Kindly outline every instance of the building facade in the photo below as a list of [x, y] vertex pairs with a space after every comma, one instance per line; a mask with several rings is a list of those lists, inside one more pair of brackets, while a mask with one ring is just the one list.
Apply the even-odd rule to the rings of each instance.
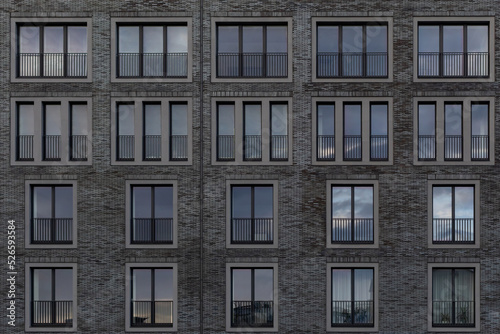
[[1, 6], [0, 112], [2, 221], [1, 243], [6, 261], [1, 277], [13, 278], [1, 287], [5, 315], [2, 325], [4, 333], [43, 332], [107, 333], [138, 332], [218, 333], [235, 332], [290, 333], [411, 333], [458, 332], [496, 333], [500, 332], [500, 230], [498, 224], [500, 201], [498, 74], [500, 14], [497, 1], [235, 1], [46, 1], [4, 1]]

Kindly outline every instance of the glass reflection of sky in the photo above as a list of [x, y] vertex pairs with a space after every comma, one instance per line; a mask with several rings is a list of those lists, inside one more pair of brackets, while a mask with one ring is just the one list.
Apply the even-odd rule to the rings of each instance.
[[488, 135], [488, 104], [472, 104], [471, 111], [472, 135]]
[[387, 105], [383, 104], [371, 104], [371, 135], [386, 135], [388, 134], [387, 130], [388, 126], [387, 109]]
[[[232, 218], [252, 218], [252, 187], [236, 186], [232, 188]], [[270, 186], [256, 186], [254, 189], [254, 218], [273, 218], [273, 188]]]
[[369, 301], [373, 300], [373, 269], [354, 269], [354, 299], [351, 295], [352, 287], [351, 289], [352, 279], [351, 275], [353, 271], [350, 269], [332, 269], [332, 301]]
[[218, 105], [218, 135], [234, 135], [234, 105], [224, 104], [220, 104], [222, 105]]
[[[445, 25], [442, 27], [443, 37], [443, 52], [464, 52], [464, 32], [465, 27], [462, 25]], [[488, 25], [467, 25], [467, 52], [488, 52]], [[419, 52], [440, 52], [440, 27], [431, 25], [419, 25], [419, 35], [418, 39], [419, 43]]]
[[[232, 269], [232, 288], [233, 286], [232, 295], [233, 301], [252, 301], [252, 269]], [[254, 286], [255, 290], [254, 295], [254, 301], [273, 301], [273, 269], [254, 269]]]
[[363, 52], [363, 32], [362, 34], [363, 28], [360, 26], [344, 26], [342, 29], [342, 48], [343, 52]]
[[287, 125], [288, 121], [287, 112], [287, 104], [273, 104], [271, 107], [271, 125], [272, 135], [287, 135], [287, 129], [288, 129]]
[[[351, 218], [352, 213], [351, 202], [351, 187], [345, 186], [334, 186], [332, 189], [332, 218]], [[358, 186], [354, 188], [354, 218], [373, 218], [373, 188], [368, 186]]]
[[361, 104], [345, 104], [344, 107], [344, 135], [361, 135]]
[[366, 52], [387, 52], [387, 26], [383, 25], [366, 25]]
[[463, 26], [443, 26], [443, 52], [464, 52], [463, 39]]
[[445, 135], [462, 135], [462, 104], [445, 104]]
[[218, 26], [218, 41], [217, 39], [218, 46], [218, 52], [223, 53], [239, 53], [239, 35], [238, 37], [239, 30], [237, 26]]
[[167, 29], [167, 53], [188, 53], [188, 30], [186, 26], [168, 26]]
[[418, 44], [419, 52], [439, 52], [439, 26], [433, 26], [421, 25], [420, 27], [419, 25]]
[[[43, 29], [43, 49], [45, 53], [64, 53], [64, 27], [60, 26], [45, 26]], [[20, 40], [19, 45], [20, 49], [20, 53], [40, 53], [40, 27], [24, 26], [19, 28], [19, 36]], [[67, 53], [87, 53], [87, 27], [83, 26], [67, 26]]]
[[317, 109], [318, 135], [323, 136], [333, 136], [335, 132], [335, 104], [321, 104], [317, 106]]
[[[120, 53], [137, 53], [141, 52], [140, 47], [140, 31], [139, 26], [120, 26], [118, 29], [119, 33], [118, 42]], [[144, 26], [142, 34], [143, 38], [143, 47], [142, 52], [147, 53], [163, 53], [165, 39], [163, 26]], [[168, 26], [166, 39], [167, 47], [167, 53], [187, 53], [187, 27], [183, 26]]]
[[261, 135], [261, 127], [262, 129], [261, 120], [261, 104], [244, 104], [245, 127], [245, 135]]
[[[463, 187], [455, 187], [455, 205], [454, 209], [455, 218], [474, 218], [474, 187], [468, 186]], [[433, 218], [452, 218], [452, 195], [453, 187], [433, 187]]]
[[468, 52], [488, 52], [488, 26], [484, 25], [483, 26], [479, 25], [467, 26], [467, 48]]
[[435, 104], [419, 104], [419, 135], [435, 135]]

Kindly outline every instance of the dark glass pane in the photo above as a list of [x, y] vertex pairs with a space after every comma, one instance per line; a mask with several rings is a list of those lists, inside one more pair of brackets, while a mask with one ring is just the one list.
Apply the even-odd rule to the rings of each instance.
[[419, 104], [419, 135], [429, 135], [434, 136], [436, 131], [435, 120], [435, 104]]
[[134, 104], [118, 104], [118, 129], [119, 135], [134, 135]]
[[173, 301], [173, 269], [155, 269], [155, 288], [154, 292], [156, 301]]
[[38, 187], [33, 187], [33, 218], [52, 218], [52, 187], [40, 187], [36, 186]]
[[33, 111], [34, 106], [31, 104], [18, 104], [18, 135], [34, 135], [34, 109]]
[[339, 26], [326, 26], [320, 25], [317, 29], [317, 35], [318, 33], [317, 42], [317, 49], [319, 53], [326, 52], [339, 52], [339, 43], [338, 39], [339, 33]]
[[251, 277], [252, 273], [251, 269], [232, 269], [232, 301], [252, 301], [252, 292], [251, 294], [252, 289], [251, 282], [252, 282]]
[[443, 26], [443, 52], [464, 52], [464, 37], [463, 26]]
[[163, 53], [163, 42], [164, 44], [163, 27], [161, 26], [143, 26], [143, 53]]
[[135, 300], [150, 301], [152, 296], [151, 287], [151, 269], [132, 269], [132, 299]]
[[267, 26], [267, 53], [287, 53], [287, 26]]
[[452, 218], [452, 187], [433, 187], [433, 219], [440, 218]]
[[354, 135], [361, 136], [361, 104], [345, 104], [344, 107], [344, 135]]
[[151, 197], [151, 187], [132, 187], [132, 202], [133, 218], [152, 218], [151, 205], [152, 198]]
[[342, 50], [345, 54], [345, 52], [363, 52], [363, 28], [360, 26], [344, 26], [342, 29]]
[[67, 28], [68, 40], [68, 53], [87, 53], [87, 27], [81, 26], [70, 26]]
[[460, 187], [456, 186], [455, 189], [455, 218], [474, 218], [474, 187], [470, 186], [466, 186]]
[[45, 135], [61, 135], [61, 106], [58, 104], [44, 104], [45, 116]]
[[271, 107], [271, 125], [272, 135], [287, 135], [288, 125], [287, 108], [287, 104], [272, 104]]
[[487, 25], [475, 25], [467, 27], [467, 52], [488, 52], [488, 36], [489, 30]]
[[351, 187], [336, 186], [332, 188], [332, 218], [351, 218]]
[[255, 290], [254, 301], [273, 301], [274, 294], [273, 283], [273, 269], [255, 269], [254, 271], [255, 279], [254, 277]]
[[351, 269], [332, 269], [332, 301], [351, 301]]
[[64, 50], [64, 31], [63, 27], [46, 26], [44, 29], [44, 53], [62, 53]]
[[387, 105], [383, 104], [371, 104], [371, 135], [388, 135], [388, 126]]
[[87, 114], [87, 104], [71, 104], [71, 122], [72, 120], [71, 129], [71, 135], [88, 135]]
[[52, 300], [52, 269], [33, 269], [33, 301], [48, 301]]
[[335, 132], [335, 113], [334, 115], [335, 108], [335, 104], [321, 104], [317, 106], [318, 136], [333, 136]]
[[387, 52], [387, 26], [377, 25], [366, 25], [366, 52]]
[[488, 112], [489, 107], [488, 104], [472, 104], [471, 113], [472, 121], [471, 119], [472, 125], [472, 135], [488, 135], [489, 131]]
[[251, 187], [232, 187], [232, 218], [251, 218]]
[[367, 187], [359, 186], [354, 188], [354, 218], [369, 218], [373, 219], [373, 187]]
[[[433, 281], [432, 284], [433, 298], [432, 298], [434, 302], [439, 301], [452, 301], [452, 269], [433, 269], [432, 276]], [[437, 318], [440, 319], [440, 315], [438, 313]], [[435, 311], [438, 308], [434, 308]], [[449, 316], [451, 317], [451, 313]]]
[[462, 135], [462, 104], [445, 104], [445, 135]]
[[245, 114], [245, 135], [261, 135], [261, 106], [257, 104], [247, 104], [244, 106]]
[[234, 105], [229, 105], [223, 104], [218, 106], [218, 135], [234, 135]]
[[161, 104], [144, 104], [144, 123], [145, 135], [157, 135], [155, 136], [161, 135]]
[[118, 29], [119, 34], [119, 38], [118, 45], [119, 53], [139, 53], [139, 26], [120, 26]]
[[239, 52], [239, 47], [238, 26], [218, 26], [218, 53], [235, 53]]
[[263, 53], [263, 26], [245, 26], [242, 28], [243, 34], [243, 42], [242, 49], [243, 47], [243, 52], [248, 53]]
[[55, 300], [64, 301], [71, 301], [73, 298], [73, 280], [72, 269], [55, 269]]
[[169, 186], [163, 187], [155, 187], [155, 200], [154, 207], [155, 213], [154, 218], [173, 218], [173, 187]]
[[40, 28], [31, 26], [22, 26], [19, 30], [19, 43], [20, 53], [40, 53]]
[[171, 104], [171, 135], [187, 135], [188, 131], [187, 126], [187, 104]]
[[254, 187], [254, 201], [255, 205], [254, 210], [254, 218], [273, 218], [273, 187]]
[[167, 53], [188, 53], [188, 31], [186, 26], [168, 26], [167, 29]]
[[439, 26], [434, 26], [420, 25], [418, 35], [418, 52], [439, 52]]
[[55, 195], [55, 218], [73, 218], [73, 187], [54, 187]]

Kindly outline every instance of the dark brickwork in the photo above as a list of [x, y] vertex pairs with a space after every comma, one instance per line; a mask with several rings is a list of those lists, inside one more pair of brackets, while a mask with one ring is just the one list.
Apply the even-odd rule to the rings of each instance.
[[[379, 263], [379, 334], [427, 333], [428, 303], [428, 263], [480, 263], [480, 333], [500, 333], [500, 230], [498, 223], [500, 212], [500, 149], [500, 107], [495, 103], [495, 165], [417, 166], [413, 165], [413, 98], [429, 96], [470, 97], [497, 97], [500, 62], [494, 61], [495, 82], [413, 83], [414, 16], [495, 17], [495, 57], [500, 55], [500, 1], [489, 0], [463, 1], [368, 1], [276, 1], [204, 0], [202, 13], [199, 1], [131, 1], [64, 1], [60, 0], [30, 1], [4, 0], [0, 6], [0, 153], [0, 177], [1, 225], [5, 226], [8, 219], [15, 219], [17, 228], [17, 327], [9, 327], [4, 312], [8, 304], [6, 284], [1, 285], [1, 333], [23, 333], [25, 315], [25, 263], [78, 263], [78, 333], [121, 333], [125, 331], [125, 263], [178, 263], [178, 333], [226, 333], [226, 263], [278, 263], [277, 301], [279, 306], [278, 333], [326, 333], [326, 269], [327, 263]], [[185, 97], [192, 100], [193, 130], [193, 164], [188, 166], [111, 166], [111, 97], [128, 96]], [[321, 97], [392, 97], [394, 113], [394, 164], [389, 166], [319, 166], [311, 164], [312, 98]], [[11, 97], [92, 97], [93, 162], [91, 166], [11, 166], [9, 157], [13, 146], [10, 142]], [[211, 165], [212, 98], [221, 97], [292, 97], [293, 127], [293, 164], [286, 166]], [[93, 79], [91, 83], [15, 83], [11, 83], [11, 19], [28, 17], [92, 17]], [[187, 17], [192, 19], [193, 79], [190, 83], [141, 82], [111, 83], [111, 17]], [[312, 17], [393, 17], [393, 82], [312, 82]], [[264, 79], [258, 82], [211, 82], [212, 18], [292, 17], [293, 81], [278, 83]], [[78, 180], [78, 247], [74, 249], [26, 249], [24, 237], [25, 221], [25, 180], [60, 179]], [[125, 180], [178, 180], [178, 249], [125, 249]], [[375, 249], [326, 248], [326, 181], [375, 178], [379, 183], [379, 247]], [[278, 180], [279, 202], [278, 248], [270, 249], [226, 249], [226, 180]], [[480, 179], [480, 248], [433, 249], [428, 247], [428, 180]], [[6, 231], [4, 227], [0, 232], [2, 264], [6, 258]], [[0, 279], [5, 282], [6, 268], [2, 265]]]

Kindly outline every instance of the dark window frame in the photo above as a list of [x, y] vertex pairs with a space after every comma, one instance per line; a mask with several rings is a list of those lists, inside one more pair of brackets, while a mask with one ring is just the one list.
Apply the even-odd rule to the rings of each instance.
[[[156, 154], [154, 157], [148, 157], [147, 152], [147, 146], [148, 148], [147, 140], [148, 136], [153, 136], [146, 134], [146, 126], [147, 128], [146, 119], [146, 106], [153, 105], [160, 106], [160, 121], [162, 117], [161, 102], [149, 101], [144, 101], [142, 104], [142, 135], [143, 139], [142, 144], [142, 161], [161, 161], [162, 156], [161, 147], [162, 137], [163, 131], [161, 131], [161, 122], [160, 125], [160, 133], [159, 138], [151, 138], [154, 139], [159, 140], [159, 158]], [[135, 129], [135, 118], [134, 120], [134, 131]], [[154, 137], [158, 137], [158, 135], [154, 135]]]
[[[453, 101], [451, 102], [445, 101], [443, 106], [444, 124], [444, 144], [443, 142], [444, 148], [444, 161], [463, 161], [464, 151], [464, 103], [460, 101]], [[457, 137], [453, 135], [447, 135], [447, 127], [446, 108], [450, 105], [460, 105], [461, 132], [459, 144], [460, 148], [460, 158], [447, 158], [447, 146], [448, 148], [447, 141], [448, 137]]]
[[[335, 125], [337, 108], [337, 104], [334, 102], [328, 102], [317, 102], [316, 105], [316, 148], [316, 153], [315, 151], [317, 161], [336, 161], [336, 152], [335, 148], [336, 142], [336, 132]], [[333, 106], [333, 117], [334, 121], [333, 128], [333, 135], [329, 135], [327, 136], [323, 135], [319, 135], [319, 119], [318, 114], [319, 108], [317, 107], [322, 106]], [[330, 149], [333, 148], [333, 153], [327, 154], [328, 156], [325, 158], [319, 158], [320, 147], [324, 146], [328, 146]], [[320, 142], [323, 142], [323, 139], [326, 139], [327, 143], [326, 145], [324, 143], [320, 145]], [[320, 138], [324, 136], [325, 138]]]
[[[479, 101], [472, 101], [470, 107], [471, 105], [471, 116], [470, 114], [471, 122], [471, 161], [489, 161], [491, 153], [490, 150], [490, 141], [491, 137], [490, 130], [490, 117], [491, 107], [489, 102]], [[473, 105], [483, 105], [487, 106], [487, 117], [486, 119], [488, 123], [487, 129], [488, 133], [486, 136], [486, 145], [479, 145], [486, 148], [486, 156], [481, 158], [474, 158], [473, 151], [474, 153], [474, 137], [484, 137], [484, 135], [474, 135], [472, 130], [473, 124]], [[483, 138], [477, 138], [480, 139], [485, 139]]]
[[175, 135], [175, 138], [184, 141], [185, 147], [184, 151], [184, 155], [179, 157], [174, 157], [174, 135], [172, 135], [173, 131], [173, 125], [174, 125], [172, 120], [173, 110], [172, 111], [173, 106], [180, 105], [186, 106], [186, 113], [188, 113], [188, 106], [187, 102], [175, 101], [170, 101], [169, 104], [169, 130], [168, 128], [169, 134], [169, 151], [168, 155], [170, 161], [188, 161], [188, 151], [189, 129], [188, 125], [189, 123], [188, 118], [188, 114], [186, 114], [186, 121], [187, 135]]
[[[34, 161], [34, 150], [35, 152], [34, 143], [35, 131], [30, 135], [20, 135], [20, 124], [21, 126], [20, 117], [20, 105], [31, 105], [33, 112], [33, 119], [34, 117], [35, 109], [34, 111], [35, 103], [33, 102], [16, 102], [16, 161]], [[21, 146], [27, 149], [27, 157], [21, 157], [21, 152], [24, 152], [24, 150], [21, 150]], [[35, 123], [34, 119], [32, 123]]]
[[216, 132], [217, 139], [216, 151], [217, 149], [216, 157], [217, 161], [235, 161], [235, 150], [236, 128], [236, 124], [233, 123], [233, 131], [232, 140], [229, 141], [229, 151], [231, 151], [227, 158], [221, 158], [221, 143], [220, 141], [222, 136], [227, 137], [228, 140], [232, 138], [228, 138], [229, 135], [220, 135], [220, 121], [219, 123], [220, 117], [220, 111], [219, 107], [222, 105], [229, 105], [233, 107], [233, 122], [234, 122], [236, 115], [235, 116], [236, 110], [236, 104], [233, 102], [218, 102], [216, 106], [217, 110], [216, 111]]
[[[289, 142], [289, 115], [288, 102], [284, 101], [271, 101], [269, 104], [269, 161], [288, 161], [289, 153], [288, 140]], [[287, 122], [286, 131], [286, 135], [273, 135], [273, 105], [286, 105], [286, 118]], [[284, 153], [279, 154], [280, 148]]]
[[[370, 102], [369, 107], [369, 114], [370, 148], [370, 161], [389, 161], [389, 147], [391, 140], [389, 137], [389, 104], [386, 102]], [[372, 132], [372, 105], [382, 105], [386, 107], [386, 118], [387, 130], [385, 136], [381, 135], [373, 135]], [[373, 157], [374, 152], [373, 151], [373, 144], [372, 139], [385, 139], [382, 137], [386, 137], [385, 153], [385, 157], [377, 158]]]
[[[438, 144], [436, 138], [437, 140], [436, 132], [437, 134], [437, 114], [438, 112], [437, 107], [437, 103], [435, 102], [419, 102], [417, 105], [417, 141], [418, 139], [417, 150], [418, 160], [421, 161], [436, 161], [437, 159], [437, 146]], [[434, 150], [433, 154], [434, 158], [420, 158], [420, 137], [427, 137], [427, 135], [420, 135], [420, 105], [433, 105], [434, 107], [434, 135], [433, 142]]]
[[47, 106], [60, 106], [59, 112], [60, 111], [59, 115], [61, 124], [61, 131], [63, 126], [61, 118], [62, 118], [63, 106], [61, 102], [42, 102], [42, 161], [61, 161], [61, 149], [62, 133], [58, 135], [47, 135]]
[[[343, 108], [342, 112], [343, 114], [342, 118], [343, 122], [342, 127], [342, 147], [343, 161], [362, 161], [363, 157], [363, 141], [362, 137], [363, 131], [363, 107], [362, 102], [343, 102]], [[359, 139], [359, 158], [357, 157], [351, 158], [346, 156], [346, 140], [348, 139], [346, 133], [346, 106], [359, 106], [359, 113], [360, 117], [359, 124], [360, 132], [359, 136], [357, 135], [348, 135], [356, 138], [351, 139]]]
[[[262, 147], [263, 131], [262, 132], [263, 126], [263, 104], [260, 102], [242, 102], [242, 120], [243, 150], [243, 161], [262, 161], [262, 157], [263, 151]], [[246, 116], [247, 111], [245, 106], [260, 106], [260, 123], [259, 127], [260, 131], [260, 135], [247, 135], [246, 132], [246, 123], [247, 125]], [[252, 150], [257, 150], [258, 156], [254, 158], [247, 158], [247, 152], [249, 151], [247, 143], [246, 138], [247, 136], [256, 137], [261, 137], [259, 138], [253, 138], [260, 142], [258, 146], [253, 146], [256, 147]]]
[[[135, 102], [117, 102], [115, 106], [116, 108], [116, 161], [135, 161], [135, 106]], [[120, 135], [120, 105], [126, 105], [131, 106], [134, 111], [133, 126], [134, 124], [134, 135]], [[121, 142], [120, 137], [125, 136], [132, 140], [132, 147], [130, 154], [132, 158], [126, 158], [120, 157], [121, 146]]]
[[[69, 103], [69, 133], [69, 157], [70, 161], [88, 161], [88, 135], [73, 135], [73, 124], [74, 119], [73, 114], [73, 106], [78, 105], [83, 105], [87, 106], [86, 112], [89, 112], [88, 108], [88, 104], [85, 102], [79, 102], [75, 101]], [[85, 143], [84, 144], [83, 155], [75, 154], [75, 147], [80, 145], [75, 145], [74, 138], [77, 143]], [[84, 139], [82, 141], [78, 139]], [[87, 128], [89, 125], [87, 123]]]

